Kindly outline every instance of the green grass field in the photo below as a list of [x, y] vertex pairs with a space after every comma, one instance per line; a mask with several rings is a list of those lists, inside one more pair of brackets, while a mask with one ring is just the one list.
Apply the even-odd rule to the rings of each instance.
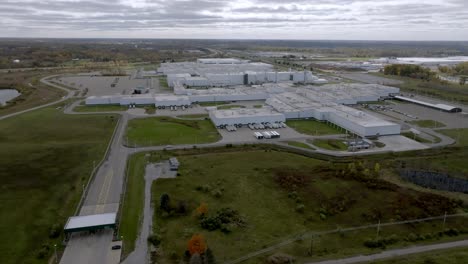
[[119, 230], [119, 236], [124, 236], [123, 256], [126, 256], [134, 250], [136, 240], [138, 236], [139, 224], [141, 223], [144, 203], [144, 192], [145, 182], [144, 178], [146, 161], [144, 157], [145, 153], [138, 153], [131, 156], [129, 160], [128, 160], [126, 192], [124, 197], [121, 220]]
[[415, 134], [412, 132], [404, 132], [400, 134], [406, 137], [414, 140], [421, 143], [432, 143], [432, 141]]
[[[56, 109], [56, 105], [0, 121], [0, 135], [2, 147], [0, 149], [0, 179], [1, 183], [0, 202], [0, 263], [4, 264], [23, 263], [47, 263], [47, 259], [52, 253], [54, 244], [61, 244], [61, 237], [50, 236], [51, 229], [56, 229], [60, 234], [68, 217], [73, 215], [82, 191], [82, 185], [86, 184], [92, 170], [93, 161], [99, 162], [102, 158], [118, 118], [110, 115], [66, 115]], [[41, 251], [45, 254], [43, 259], [37, 258]], [[40, 250], [44, 247], [49, 247], [49, 250]]]
[[223, 105], [231, 103], [232, 102], [222, 101], [218, 101], [216, 102], [203, 102], [197, 103], [201, 106], [216, 106]]
[[324, 122], [320, 122], [315, 120], [289, 120], [285, 122], [288, 126], [296, 130], [300, 133], [310, 135], [326, 135], [339, 134], [343, 134], [344, 132], [337, 128], [335, 128], [331, 126]]
[[[160, 261], [164, 263], [179, 263], [190, 238], [195, 233], [202, 234], [219, 262], [228, 261], [282, 241], [287, 237], [309, 230], [317, 231], [364, 225], [365, 224], [423, 217], [423, 216], [443, 214], [446, 206], [443, 198], [406, 189], [382, 181], [368, 182], [333, 173], [328, 169], [346, 165], [330, 164], [326, 162], [293, 154], [273, 151], [244, 151], [240, 152], [178, 156], [181, 163], [180, 174], [176, 179], [158, 179], [153, 185], [153, 203], [157, 208], [162, 193], [169, 194], [173, 208], [183, 202], [186, 206], [187, 214], [166, 214], [156, 208], [153, 223], [154, 231], [162, 236]], [[364, 240], [375, 237], [376, 229], [368, 229], [358, 231], [314, 238], [314, 256], [307, 257], [306, 250], [310, 244], [307, 240], [299, 241], [279, 250], [297, 257], [301, 260], [333, 257], [376, 252], [363, 246]], [[194, 210], [202, 203], [206, 203], [208, 209], [207, 216], [213, 216], [219, 209], [228, 207], [237, 211], [245, 225], [230, 225], [228, 234], [219, 230], [209, 231], [201, 228]], [[411, 233], [418, 234], [430, 233], [442, 229], [441, 221], [431, 223], [396, 226], [381, 228], [381, 237], [397, 236], [401, 239]], [[468, 223], [462, 219], [452, 220], [445, 226], [468, 230]], [[405, 246], [409, 243], [400, 240], [391, 247]], [[262, 263], [265, 257], [261, 257], [245, 263]], [[439, 240], [424, 238], [428, 242]]]
[[187, 115], [182, 115], [176, 116], [179, 118], [192, 119], [207, 118], [210, 116], [207, 114], [191, 114]]
[[78, 112], [111, 112], [124, 111], [128, 110], [128, 107], [119, 105], [97, 105], [91, 106], [77, 105], [73, 110], [73, 111]]
[[128, 138], [128, 145], [132, 146], [136, 144], [138, 146], [161, 145], [195, 144], [217, 142], [220, 138], [220, 136], [210, 120], [182, 120], [169, 117], [152, 117], [151, 118], [131, 119], [128, 123], [126, 134]]
[[450, 137], [456, 140], [457, 142], [456, 144], [459, 146], [468, 146], [468, 129], [466, 128], [464, 129], [449, 129], [437, 130], [437, 132], [438, 132], [445, 135]]
[[420, 127], [429, 128], [441, 128], [446, 126], [446, 125], [440, 122], [433, 120], [418, 120], [414, 121], [411, 121], [408, 123], [416, 125]]
[[368, 262], [374, 264], [392, 264], [396, 263], [401, 264], [457, 264], [468, 263], [468, 252], [467, 248], [458, 248], [446, 250], [439, 250], [425, 253], [410, 255], [403, 257], [392, 258], [387, 260]]
[[286, 143], [289, 145], [301, 148], [310, 149], [312, 149], [313, 151], [314, 148], [307, 144], [302, 142], [292, 141], [287, 141]]
[[343, 140], [331, 139], [314, 139], [311, 143], [317, 147], [329, 150], [343, 151], [348, 149], [348, 147], [347, 145], [343, 143]]
[[245, 106], [241, 105], [224, 105], [222, 106], [218, 106], [217, 109], [220, 110], [226, 110], [236, 108], [245, 108]]
[[171, 89], [168, 84], [167, 79], [167, 77], [158, 77], [159, 82], [161, 90], [169, 90]]

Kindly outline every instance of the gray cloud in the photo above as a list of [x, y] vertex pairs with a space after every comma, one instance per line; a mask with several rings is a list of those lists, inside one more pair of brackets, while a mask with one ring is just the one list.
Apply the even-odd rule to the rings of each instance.
[[443, 40], [468, 40], [468, 0], [431, 0], [410, 2], [406, 0], [244, 0], [237, 1], [223, 0], [43, 0], [1, 0], [0, 5], [0, 36], [11, 37], [154, 37], [181, 38], [252, 38], [341, 39], [345, 36], [351, 39], [385, 39], [389, 36], [396, 39], [422, 40], [426, 39]]

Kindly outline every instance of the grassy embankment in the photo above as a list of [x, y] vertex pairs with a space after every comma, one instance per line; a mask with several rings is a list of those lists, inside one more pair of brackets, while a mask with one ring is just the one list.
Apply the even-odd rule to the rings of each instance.
[[61, 235], [62, 229], [68, 217], [73, 215], [81, 194], [83, 184], [86, 184], [92, 170], [93, 160], [97, 163], [101, 160], [117, 121], [117, 117], [106, 115], [66, 115], [56, 108], [60, 104], [0, 121], [0, 136], [2, 144], [0, 151], [0, 178], [2, 189], [0, 193], [0, 263], [4, 264], [23, 263], [47, 263], [47, 259], [53, 252], [53, 244], [61, 245]]
[[220, 136], [211, 121], [207, 120], [182, 120], [169, 117], [153, 117], [149, 118], [134, 119], [129, 121], [126, 133], [128, 140], [128, 145], [130, 146], [169, 145], [210, 143], [218, 141]]
[[78, 112], [115, 112], [124, 111], [128, 110], [128, 107], [119, 105], [92, 105], [88, 106], [84, 105], [77, 105], [73, 110], [73, 111]]
[[427, 128], [441, 128], [446, 126], [446, 125], [438, 121], [432, 120], [417, 120], [415, 121], [409, 121], [408, 123], [416, 125], [420, 127]]
[[421, 143], [431, 143], [433, 142], [429, 140], [420, 136], [415, 134], [416, 133], [410, 132], [404, 132], [400, 134], [406, 137], [414, 140]]
[[180, 118], [189, 119], [194, 119], [207, 118], [210, 116], [207, 114], [189, 114], [187, 115], [180, 115], [176, 117]]
[[326, 149], [327, 150], [344, 151], [348, 149], [348, 147], [347, 145], [343, 143], [343, 140], [333, 139], [315, 139], [311, 141], [312, 144], [320, 148]]
[[441, 133], [454, 139], [457, 141], [456, 145], [458, 146], [467, 147], [468, 145], [468, 128], [464, 128], [466, 129], [448, 129], [438, 130], [437, 132]]
[[342, 134], [345, 133], [338, 128], [333, 127], [330, 125], [324, 122], [320, 122], [315, 120], [289, 120], [285, 122], [288, 126], [303, 134], [319, 136], [320, 135], [329, 135]]
[[288, 142], [284, 142], [291, 146], [297, 147], [301, 148], [310, 149], [314, 150], [315, 149], [311, 146], [305, 143], [296, 141], [286, 141]]

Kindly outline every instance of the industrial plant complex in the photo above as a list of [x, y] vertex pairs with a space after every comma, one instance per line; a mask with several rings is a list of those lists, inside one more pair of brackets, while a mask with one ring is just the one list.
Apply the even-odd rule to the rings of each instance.
[[[158, 72], [167, 76], [168, 85], [173, 88], [173, 94], [154, 94], [150, 93], [126, 95], [89, 96], [86, 100], [87, 105], [115, 104], [122, 105], [155, 105], [157, 109], [176, 108], [187, 108], [194, 104], [205, 102], [250, 101], [265, 100], [265, 106], [260, 109], [235, 109], [223, 110], [207, 107], [211, 120], [218, 129], [230, 125], [242, 126], [250, 124], [270, 122], [282, 122], [288, 119], [304, 119], [313, 118], [320, 121], [327, 121], [344, 129], [348, 132], [364, 137], [384, 135], [394, 135], [400, 133], [400, 125], [383, 120], [368, 113], [360, 111], [348, 106], [363, 102], [378, 101], [399, 94], [398, 88], [374, 84], [325, 84], [326, 80], [318, 78], [308, 71], [300, 72], [274, 72], [272, 65], [261, 63], [251, 63], [247, 61], [232, 59], [198, 59], [197, 62], [163, 63]], [[143, 75], [150, 75], [156, 73], [146, 72]]]

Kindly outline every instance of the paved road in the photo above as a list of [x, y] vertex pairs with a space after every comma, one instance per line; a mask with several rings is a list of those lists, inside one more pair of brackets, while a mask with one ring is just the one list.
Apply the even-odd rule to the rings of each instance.
[[461, 247], [468, 247], [468, 240], [464, 240], [460, 241], [444, 243], [430, 245], [420, 246], [415, 246], [407, 248], [391, 250], [384, 251], [380, 253], [375, 254], [366, 256], [362, 255], [357, 256], [348, 258], [331, 260], [309, 263], [307, 264], [345, 264], [360, 263], [379, 260], [398, 257], [403, 256], [437, 250]]
[[52, 76], [48, 76], [41, 79], [40, 81], [45, 84], [59, 89], [67, 92], [67, 95], [58, 100], [42, 105], [38, 106], [28, 109], [10, 114], [5, 115], [0, 117], [0, 120], [19, 115], [25, 113], [40, 109], [66, 100], [74, 96], [74, 91], [66, 89], [60, 86], [54, 84], [48, 81], [47, 79], [58, 75], [54, 75]]
[[[86, 197], [78, 215], [85, 215], [107, 213], [118, 211], [124, 180], [126, 164], [130, 151], [122, 145], [122, 140], [128, 118], [128, 114], [122, 113], [120, 120], [109, 148], [107, 157], [99, 168], [94, 178], [89, 185]], [[65, 264], [95, 263], [98, 264], [115, 264], [120, 262], [120, 253], [118, 259], [115, 258], [115, 253], [111, 249], [113, 236], [112, 232], [100, 232], [98, 233], [84, 236], [84, 238], [77, 235], [72, 236], [65, 250], [60, 263]], [[75, 103], [63, 111], [68, 114], [75, 114], [70, 109], [74, 108]]]

